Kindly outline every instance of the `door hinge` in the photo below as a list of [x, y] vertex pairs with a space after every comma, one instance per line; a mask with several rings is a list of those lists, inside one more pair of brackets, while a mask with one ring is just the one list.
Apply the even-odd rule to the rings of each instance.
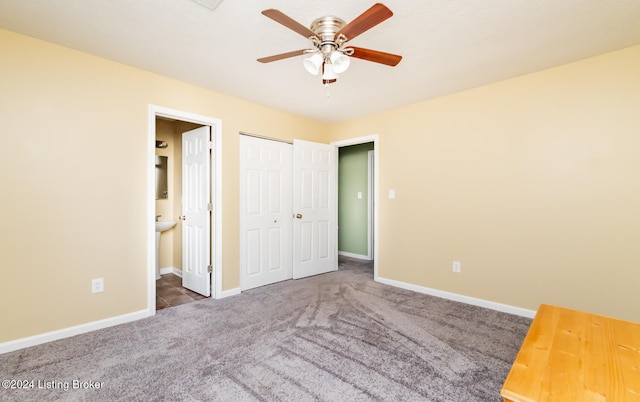
[[212, 273], [213, 272], [213, 268], [212, 265], [208, 265], [207, 267], [207, 271], [208, 273]]
[[208, 149], [212, 150], [214, 147], [213, 141], [209, 140], [208, 143]]
[[209, 211], [213, 211], [213, 205], [212, 203], [208, 203], [207, 206], [207, 210]]

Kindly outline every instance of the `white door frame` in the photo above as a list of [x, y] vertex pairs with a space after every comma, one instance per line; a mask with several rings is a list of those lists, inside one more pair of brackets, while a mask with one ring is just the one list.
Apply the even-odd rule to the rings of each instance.
[[155, 156], [156, 118], [162, 117], [199, 124], [211, 126], [212, 130], [212, 140], [214, 144], [214, 154], [215, 162], [211, 167], [214, 171], [211, 177], [213, 181], [212, 185], [213, 219], [211, 246], [214, 256], [212, 277], [213, 283], [211, 294], [211, 298], [222, 298], [222, 193], [221, 189], [222, 177], [222, 123], [219, 119], [149, 104], [148, 109], [147, 182], [147, 273], [148, 280], [147, 295], [147, 309], [149, 315], [154, 315], [156, 311], [155, 264]]
[[[374, 270], [374, 280], [378, 280], [378, 265], [379, 223], [379, 159], [378, 154], [379, 150], [378, 133], [366, 136], [359, 137], [332, 142], [331, 145], [334, 145], [339, 148], [342, 147], [372, 142], [374, 143], [373, 158], [373, 165], [374, 175], [373, 179], [374, 185], [374, 191], [373, 232], [373, 248]], [[336, 208], [336, 215], [338, 214], [338, 208]], [[338, 217], [336, 216], [336, 222]]]
[[374, 202], [376, 187], [375, 188], [374, 177], [376, 171], [374, 167], [375, 163], [375, 151], [368, 151], [367, 156], [368, 164], [367, 171], [368, 193], [367, 218], [368, 222], [367, 233], [367, 256], [369, 259], [373, 259], [374, 242], [373, 235], [373, 230], [375, 229], [374, 208], [375, 204]]

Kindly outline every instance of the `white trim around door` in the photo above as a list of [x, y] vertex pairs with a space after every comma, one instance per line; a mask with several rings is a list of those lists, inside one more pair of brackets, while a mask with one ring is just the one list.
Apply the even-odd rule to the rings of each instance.
[[148, 315], [154, 315], [156, 310], [155, 271], [155, 156], [156, 118], [161, 117], [210, 126], [214, 147], [213, 154], [214, 162], [211, 167], [213, 171], [211, 177], [212, 181], [213, 223], [211, 237], [212, 262], [213, 267], [212, 278], [213, 285], [211, 293], [212, 298], [220, 298], [224, 296], [222, 289], [222, 194], [221, 190], [222, 176], [222, 123], [220, 119], [149, 104], [148, 111], [147, 181], [147, 270], [148, 274], [147, 307]]

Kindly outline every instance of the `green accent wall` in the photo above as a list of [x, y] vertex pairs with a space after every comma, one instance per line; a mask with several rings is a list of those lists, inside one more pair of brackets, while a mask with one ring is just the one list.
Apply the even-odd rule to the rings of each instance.
[[[368, 152], [374, 149], [374, 143], [367, 143], [339, 148], [338, 193], [338, 243], [339, 251], [366, 256], [367, 252], [368, 200]], [[358, 192], [362, 192], [362, 199], [357, 199]]]

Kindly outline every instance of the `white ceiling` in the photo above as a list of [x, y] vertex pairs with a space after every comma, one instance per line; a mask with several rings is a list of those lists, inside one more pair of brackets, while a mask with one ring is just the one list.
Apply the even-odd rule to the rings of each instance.
[[356, 59], [336, 83], [324, 88], [319, 77], [310, 75], [302, 66], [302, 56], [265, 64], [257, 62], [257, 58], [310, 47], [309, 40], [260, 14], [263, 9], [276, 8], [307, 27], [319, 16], [334, 15], [349, 22], [371, 6], [375, 1], [249, 0], [224, 0], [214, 11], [191, 0], [0, 0], [0, 27], [52, 42], [168, 76], [219, 92], [325, 122], [337, 122], [409, 104], [631, 46], [640, 44], [640, 0], [385, 0], [384, 4], [394, 12], [394, 16], [356, 38], [348, 44], [402, 55], [403, 59], [396, 68]]

